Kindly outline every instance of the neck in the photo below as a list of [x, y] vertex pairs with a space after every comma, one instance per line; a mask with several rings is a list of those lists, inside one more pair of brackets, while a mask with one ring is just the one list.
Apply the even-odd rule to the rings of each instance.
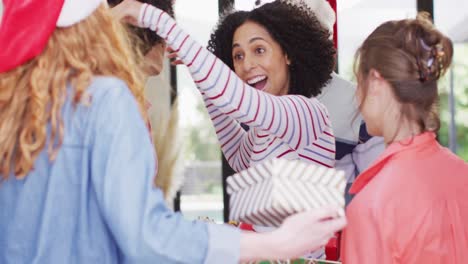
[[405, 121], [398, 123], [390, 125], [390, 127], [384, 131], [383, 135], [384, 139], [386, 145], [390, 145], [391, 143], [396, 142], [407, 139], [413, 137], [422, 133], [422, 131], [419, 127], [417, 123], [405, 120]]
[[287, 95], [289, 91], [289, 86], [286, 86], [282, 89], [281, 89], [278, 95], [280, 96]]

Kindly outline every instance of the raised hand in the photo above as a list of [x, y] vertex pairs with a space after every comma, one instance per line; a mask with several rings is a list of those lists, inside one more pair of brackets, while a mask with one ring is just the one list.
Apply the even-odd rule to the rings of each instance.
[[171, 60], [171, 65], [175, 65], [174, 66], [183, 64], [182, 60], [180, 59], [179, 58], [178, 53], [174, 52], [175, 51], [171, 48], [169, 47], [166, 49], [168, 53], [167, 57]]
[[131, 24], [135, 26], [141, 26], [138, 22], [139, 15], [142, 4], [142, 3], [139, 2], [135, 0], [124, 0], [119, 4], [111, 9], [111, 14], [112, 12], [113, 17], [121, 21]]

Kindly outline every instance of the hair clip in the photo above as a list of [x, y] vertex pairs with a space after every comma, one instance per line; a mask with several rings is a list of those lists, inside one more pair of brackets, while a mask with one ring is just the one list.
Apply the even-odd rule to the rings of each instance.
[[427, 62], [427, 67], [430, 68], [432, 67], [434, 61], [434, 57], [430, 57]]
[[417, 61], [417, 62], [419, 74], [419, 80], [420, 82], [424, 82], [427, 81], [427, 76], [426, 72], [423, 67], [421, 62], [418, 58]]
[[428, 45], [427, 45], [423, 39], [420, 39], [420, 42], [421, 46], [425, 49], [423, 50], [430, 51], [433, 49]]

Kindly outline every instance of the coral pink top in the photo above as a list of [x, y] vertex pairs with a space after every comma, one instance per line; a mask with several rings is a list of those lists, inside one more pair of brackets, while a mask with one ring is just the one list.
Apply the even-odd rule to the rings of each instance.
[[342, 263], [452, 263], [468, 263], [468, 164], [442, 146], [436, 141], [434, 133], [426, 132], [406, 141], [402, 141], [391, 144], [371, 167], [360, 175], [349, 192], [357, 194], [347, 209], [348, 225], [343, 233], [342, 248]]

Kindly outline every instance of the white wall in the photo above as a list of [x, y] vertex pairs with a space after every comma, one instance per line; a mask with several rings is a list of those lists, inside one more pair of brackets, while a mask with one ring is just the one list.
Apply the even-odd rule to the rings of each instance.
[[355, 52], [369, 34], [378, 26], [382, 23], [389, 20], [396, 20], [416, 17], [417, 10], [416, 5], [416, 0], [394, 0], [390, 1], [384, 0], [337, 0], [338, 14], [338, 41], [339, 63], [339, 73], [348, 79], [354, 78], [352, 67]]
[[443, 33], [448, 34], [453, 41], [461, 43], [462, 42], [468, 42], [468, 29], [467, 25], [468, 19], [468, 1], [464, 0], [463, 1], [457, 0], [434, 0], [434, 8], [435, 24]]

